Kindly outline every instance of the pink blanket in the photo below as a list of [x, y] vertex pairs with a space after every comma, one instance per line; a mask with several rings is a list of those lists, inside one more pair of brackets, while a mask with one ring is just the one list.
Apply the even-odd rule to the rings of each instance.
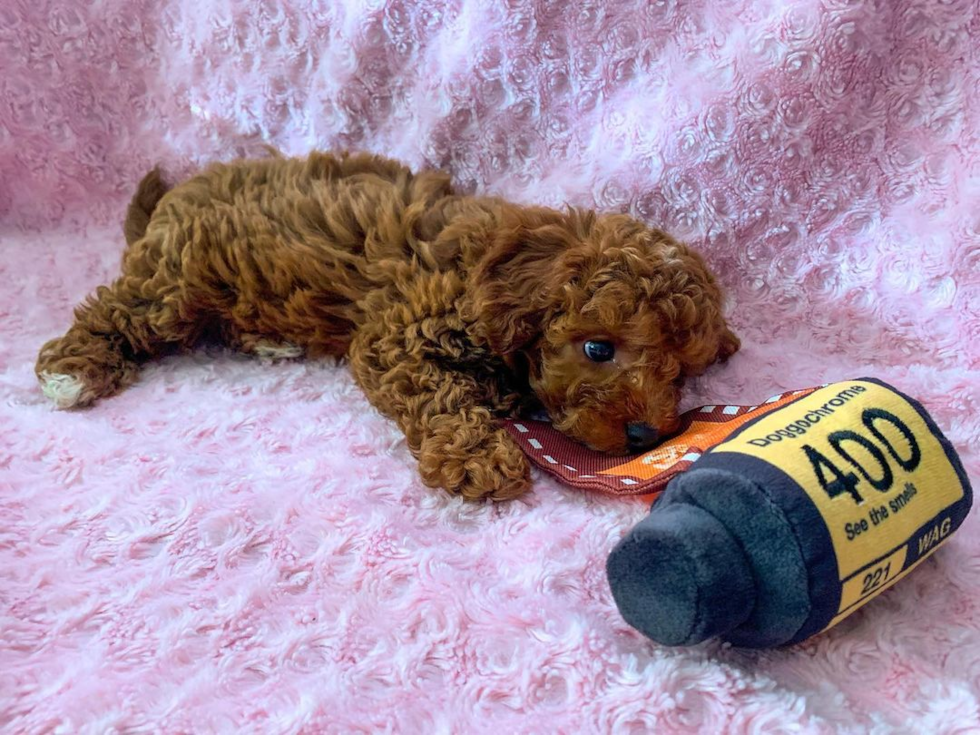
[[42, 399], [31, 370], [38, 345], [67, 328], [71, 307], [118, 268], [122, 206], [141, 174], [158, 161], [175, 177], [210, 159], [257, 153], [265, 141], [297, 155], [313, 147], [366, 149], [449, 169], [461, 184], [523, 201], [628, 211], [698, 245], [722, 276], [745, 350], [695, 385], [690, 401], [750, 403], [781, 390], [864, 374], [875, 374], [922, 399], [959, 450], [974, 483], [980, 478], [980, 16], [976, 0], [652, 0], [645, 2], [540, 0], [134, 1], [13, 0], [0, 3], [0, 728], [10, 732], [276, 731], [533, 732], [731, 731], [976, 732], [980, 725], [980, 529], [976, 512], [950, 544], [905, 581], [824, 636], [789, 651], [748, 653], [709, 644], [691, 650], [660, 649], [630, 630], [617, 615], [604, 575], [605, 554], [646, 509], [636, 502], [568, 490], [541, 476], [530, 496], [504, 505], [472, 505], [423, 488], [397, 429], [372, 410], [342, 367], [304, 362], [272, 365], [225, 352], [172, 358], [150, 368], [135, 388], [86, 412], [57, 413]]

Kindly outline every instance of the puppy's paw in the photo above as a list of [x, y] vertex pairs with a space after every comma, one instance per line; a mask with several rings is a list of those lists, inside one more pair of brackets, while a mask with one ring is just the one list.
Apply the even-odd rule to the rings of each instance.
[[68, 409], [82, 406], [91, 401], [92, 398], [83, 381], [72, 375], [42, 371], [38, 376], [42, 392], [58, 409]]
[[252, 351], [257, 357], [276, 360], [294, 359], [302, 357], [304, 352], [303, 348], [287, 343], [278, 344], [262, 340], [255, 343]]
[[288, 342], [281, 342], [270, 339], [257, 334], [243, 333], [231, 339], [229, 344], [243, 352], [261, 358], [275, 360], [283, 360], [299, 358], [304, 355], [304, 349]]
[[490, 498], [494, 500], [511, 499], [524, 493], [530, 485], [530, 470], [526, 457], [506, 431], [488, 426], [451, 422], [446, 422], [423, 440], [418, 456], [421, 476], [426, 484], [432, 487], [441, 487], [454, 494], [459, 494], [468, 499]]
[[115, 341], [79, 330], [72, 330], [65, 337], [49, 341], [41, 348], [35, 368], [42, 393], [59, 409], [83, 408], [90, 405], [100, 398], [111, 396], [134, 381], [138, 373], [138, 364], [124, 356]]

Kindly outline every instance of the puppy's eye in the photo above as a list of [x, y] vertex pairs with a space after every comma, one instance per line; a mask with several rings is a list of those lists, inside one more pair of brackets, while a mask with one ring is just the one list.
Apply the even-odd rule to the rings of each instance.
[[600, 340], [587, 340], [583, 346], [583, 350], [588, 359], [594, 362], [606, 362], [612, 360], [615, 354], [615, 348], [611, 342]]

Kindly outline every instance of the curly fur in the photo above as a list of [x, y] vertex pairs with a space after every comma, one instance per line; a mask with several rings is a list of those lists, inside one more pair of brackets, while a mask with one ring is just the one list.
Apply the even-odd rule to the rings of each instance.
[[[127, 214], [122, 275], [78, 307], [68, 333], [42, 347], [36, 369], [46, 394], [60, 407], [85, 406], [132, 383], [146, 359], [212, 339], [252, 354], [274, 356], [344, 357], [373, 404], [402, 428], [426, 483], [471, 497], [509, 498], [527, 489], [529, 469], [523, 453], [496, 422], [540, 401], [562, 431], [602, 451], [626, 452], [625, 424], [642, 421], [665, 432], [673, 429], [682, 379], [735, 352], [739, 343], [723, 320], [720, 290], [699, 256], [663, 233], [625, 216], [518, 206], [499, 199], [456, 195], [446, 174], [429, 171], [415, 174], [400, 163], [376, 156], [315, 153], [304, 159], [275, 158], [219, 164], [168, 191], [156, 169], [143, 178]], [[591, 363], [582, 352], [583, 341], [600, 338], [614, 342], [618, 358], [608, 363]]]

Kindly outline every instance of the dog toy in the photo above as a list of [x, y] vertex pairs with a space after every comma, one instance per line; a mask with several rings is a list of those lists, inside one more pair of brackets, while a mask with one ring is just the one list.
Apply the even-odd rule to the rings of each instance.
[[[831, 627], [906, 575], [950, 537], [964, 520], [972, 504], [972, 488], [953, 448], [920, 404], [877, 379], [860, 379], [777, 396], [757, 407], [707, 407], [686, 413], [681, 434], [650, 453], [585, 473], [563, 460], [561, 469], [579, 483], [599, 479], [618, 492], [658, 493], [650, 514], [627, 534], [608, 557], [607, 573], [615, 602], [627, 622], [653, 640], [666, 645], [691, 645], [717, 636], [737, 646], [762, 648], [794, 644]], [[587, 466], [555, 444], [550, 451]], [[541, 456], [544, 465], [559, 475], [553, 464]], [[680, 461], [664, 466], [668, 454]]]
[[613, 495], [634, 495], [649, 501], [655, 500], [673, 477], [689, 468], [709, 449], [747, 422], [781, 407], [790, 401], [816, 389], [810, 388], [773, 396], [758, 406], [712, 405], [692, 409], [680, 416], [678, 432], [651, 450], [630, 456], [613, 456], [591, 450], [553, 428], [547, 421], [527, 419], [508, 421], [506, 427], [534, 464], [566, 485]]

